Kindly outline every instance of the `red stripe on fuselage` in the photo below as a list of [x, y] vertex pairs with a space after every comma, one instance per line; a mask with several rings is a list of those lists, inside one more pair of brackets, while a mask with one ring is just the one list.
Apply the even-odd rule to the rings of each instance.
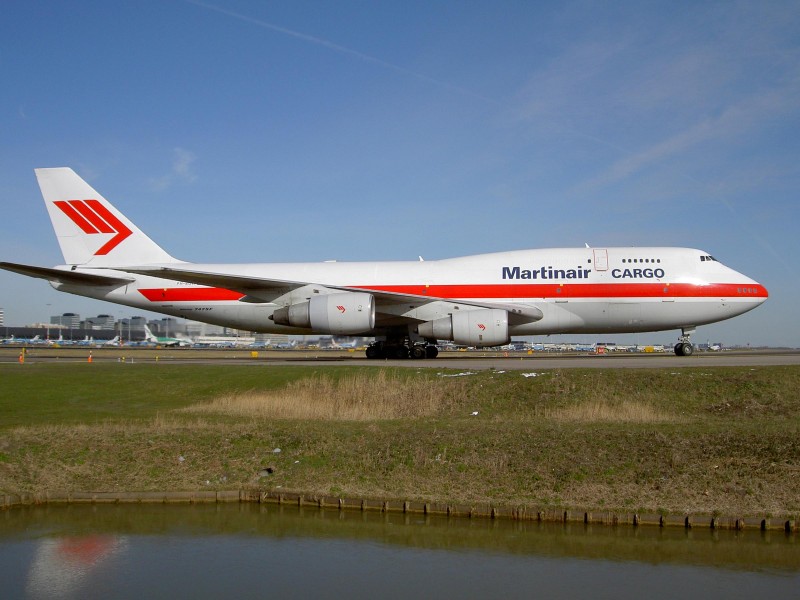
[[765, 298], [769, 296], [765, 287], [758, 284], [711, 284], [701, 285], [678, 283], [621, 283], [574, 283], [530, 284], [524, 283], [445, 285], [428, 285], [350, 286], [360, 289], [439, 298], [497, 299], [520, 298], [533, 299], [586, 298], [714, 298], [748, 297]]
[[236, 301], [245, 296], [242, 293], [222, 288], [211, 288], [205, 287], [201, 288], [183, 287], [177, 288], [159, 288], [139, 289], [138, 291], [146, 298], [152, 302], [187, 302]]
[[[349, 286], [367, 291], [384, 292], [449, 299], [509, 299], [513, 298], [528, 299], [665, 298], [768, 298], [767, 290], [759, 284], [718, 284], [698, 285], [690, 284], [640, 283], [524, 284], [506, 284], [420, 285]], [[176, 288], [157, 288], [139, 289], [140, 293], [152, 302], [179, 302], [234, 301], [245, 297], [242, 293], [222, 288], [207, 288], [180, 287]]]

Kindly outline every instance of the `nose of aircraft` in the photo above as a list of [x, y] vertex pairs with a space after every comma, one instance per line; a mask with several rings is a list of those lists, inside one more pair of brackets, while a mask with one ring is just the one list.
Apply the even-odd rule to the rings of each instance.
[[742, 286], [741, 296], [750, 296], [757, 300], [759, 304], [764, 302], [769, 296], [768, 289], [763, 285], [754, 281], [751, 284]]
[[726, 286], [730, 296], [742, 304], [752, 308], [761, 304], [766, 301], [769, 295], [767, 288], [745, 274], [720, 264], [721, 263], [713, 263], [721, 270], [717, 275], [722, 280], [726, 279], [731, 283]]
[[761, 305], [768, 299], [769, 295], [768, 291], [765, 286], [756, 282], [751, 280], [753, 283], [747, 283], [737, 284], [736, 289], [732, 291], [736, 293], [738, 302], [736, 302], [741, 308], [741, 313], [751, 310]]
[[724, 286], [728, 299], [724, 302], [728, 309], [732, 309], [737, 315], [747, 312], [759, 306], [767, 300], [769, 296], [767, 288], [745, 274], [725, 266], [717, 262], [710, 263], [718, 269], [716, 276], [718, 281], [728, 280], [728, 284]]

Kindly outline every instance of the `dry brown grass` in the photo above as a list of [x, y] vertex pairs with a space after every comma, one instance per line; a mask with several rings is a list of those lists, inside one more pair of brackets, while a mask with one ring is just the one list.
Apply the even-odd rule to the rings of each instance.
[[[468, 382], [459, 378], [436, 379], [410, 378], [381, 370], [378, 374], [361, 373], [338, 379], [320, 375], [291, 382], [279, 390], [244, 392], [224, 395], [207, 402], [190, 406], [177, 412], [222, 415], [247, 418], [356, 421], [419, 418], [450, 414], [456, 406], [464, 404], [470, 395]], [[646, 400], [608, 400], [604, 392], [566, 407], [555, 408], [534, 406], [529, 415], [536, 419], [561, 422], [600, 423], [636, 423], [647, 424], [681, 422], [681, 417], [655, 407]]]
[[376, 374], [361, 373], [337, 379], [322, 375], [291, 382], [283, 389], [268, 391], [254, 391], [221, 396], [207, 403], [198, 404], [182, 409], [181, 412], [222, 414], [227, 416], [284, 419], [363, 421], [406, 418], [422, 418], [450, 412], [453, 407], [463, 402], [468, 395], [468, 386], [460, 380], [444, 379], [411, 378], [381, 371]]
[[678, 416], [656, 408], [645, 402], [624, 400], [620, 401], [592, 400], [564, 408], [545, 410], [543, 417], [561, 422], [608, 423], [639, 423], [643, 424], [652, 423], [680, 422], [682, 418]]

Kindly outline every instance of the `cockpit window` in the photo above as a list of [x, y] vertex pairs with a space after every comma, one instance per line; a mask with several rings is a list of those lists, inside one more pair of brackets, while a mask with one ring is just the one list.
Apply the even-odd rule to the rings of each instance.
[[719, 262], [712, 256], [708, 255], [704, 255], [700, 257], [701, 262], [702, 261], [710, 261]]

